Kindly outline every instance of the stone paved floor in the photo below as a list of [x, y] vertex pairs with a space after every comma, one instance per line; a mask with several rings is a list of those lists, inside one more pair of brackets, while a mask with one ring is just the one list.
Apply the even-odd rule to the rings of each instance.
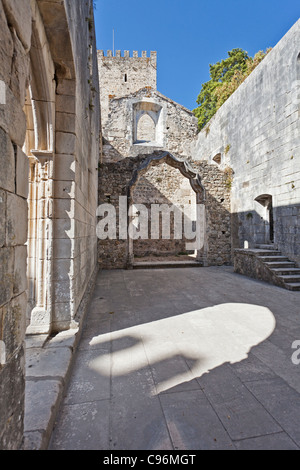
[[141, 450], [258, 449], [300, 449], [300, 365], [294, 365], [291, 359], [293, 352], [292, 343], [300, 338], [300, 292], [292, 292], [234, 274], [233, 268], [206, 268], [167, 269], [126, 271], [104, 271], [99, 274], [75, 361], [72, 377], [51, 440], [50, 449]]

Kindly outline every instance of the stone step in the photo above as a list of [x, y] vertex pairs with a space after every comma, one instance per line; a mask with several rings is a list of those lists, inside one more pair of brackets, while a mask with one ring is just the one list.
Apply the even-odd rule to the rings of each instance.
[[272, 272], [273, 272], [276, 274], [281, 275], [279, 274], [286, 275], [294, 275], [292, 276], [298, 275], [300, 279], [300, 269], [295, 267], [296, 268], [291, 267], [289, 268], [272, 268]]
[[289, 262], [289, 259], [287, 257], [280, 255], [272, 255], [268, 256], [258, 256], [259, 259], [264, 262]]
[[274, 251], [275, 249], [273, 244], [259, 244], [254, 247], [257, 249], [270, 250]]
[[264, 250], [256, 249], [255, 249], [248, 250], [248, 251], [259, 257], [279, 256], [281, 256], [283, 255], [279, 252], [275, 250]]
[[283, 276], [279, 276], [277, 277], [286, 283], [300, 283], [300, 275], [281, 275]]
[[133, 269], [158, 269], [179, 268], [197, 268], [202, 267], [202, 265], [196, 261], [147, 261], [143, 262], [134, 262], [133, 265]]
[[268, 267], [272, 269], [275, 268], [294, 268], [296, 267], [296, 263], [295, 262], [287, 261], [279, 261], [275, 262], [277, 261], [273, 262], [267, 262], [265, 263]]
[[285, 287], [289, 290], [294, 291], [300, 291], [300, 282], [298, 283], [285, 283]]

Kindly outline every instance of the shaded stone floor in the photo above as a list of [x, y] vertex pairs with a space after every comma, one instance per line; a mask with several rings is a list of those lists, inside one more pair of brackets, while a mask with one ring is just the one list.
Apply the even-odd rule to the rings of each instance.
[[54, 430], [49, 449], [98, 450], [188, 450], [213, 449], [300, 449], [300, 366], [292, 363], [293, 342], [300, 339], [300, 293], [295, 293], [235, 274], [230, 266], [205, 268], [166, 269], [126, 271], [103, 271], [99, 273], [75, 360], [72, 374]]

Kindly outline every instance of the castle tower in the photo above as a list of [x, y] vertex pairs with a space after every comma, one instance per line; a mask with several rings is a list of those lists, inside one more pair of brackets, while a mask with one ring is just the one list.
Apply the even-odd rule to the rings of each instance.
[[147, 52], [143, 50], [141, 58], [135, 50], [131, 58], [129, 51], [124, 51], [124, 56], [122, 56], [121, 51], [117, 50], [114, 57], [111, 51], [107, 51], [107, 57], [101, 49], [98, 53], [99, 76], [100, 82], [100, 96], [101, 106], [102, 124], [106, 122], [108, 114], [109, 99], [113, 97], [117, 98], [128, 95], [135, 92], [144, 87], [150, 87], [155, 91], [157, 88], [157, 52], [151, 52], [149, 57], [147, 57]]

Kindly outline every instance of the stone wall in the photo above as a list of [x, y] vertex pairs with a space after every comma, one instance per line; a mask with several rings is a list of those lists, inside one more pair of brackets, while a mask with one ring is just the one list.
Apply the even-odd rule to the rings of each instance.
[[233, 232], [234, 247], [243, 248], [246, 241], [250, 247], [258, 243], [266, 243], [270, 242], [269, 231], [269, 215], [259, 196], [272, 196], [274, 228], [274, 243], [279, 250], [295, 261], [300, 262], [300, 228], [299, 223], [300, 179], [300, 128], [299, 124], [300, 68], [300, 19], [238, 89], [225, 103], [198, 136], [193, 154], [194, 160], [207, 160], [210, 164], [217, 155], [221, 156], [220, 168], [229, 165], [233, 170], [231, 211], [235, 216]]

